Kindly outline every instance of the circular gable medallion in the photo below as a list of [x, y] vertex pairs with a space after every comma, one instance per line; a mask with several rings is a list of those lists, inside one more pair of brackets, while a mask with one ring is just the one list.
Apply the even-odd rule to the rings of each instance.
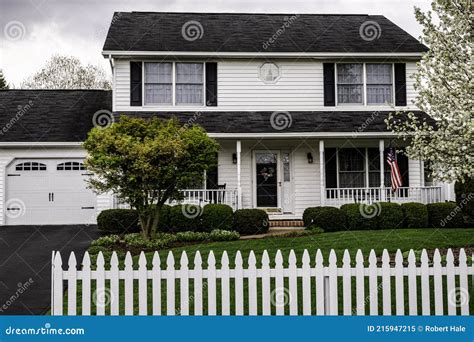
[[276, 64], [272, 63], [265, 63], [260, 66], [259, 73], [259, 78], [265, 83], [276, 83], [280, 77], [280, 69]]

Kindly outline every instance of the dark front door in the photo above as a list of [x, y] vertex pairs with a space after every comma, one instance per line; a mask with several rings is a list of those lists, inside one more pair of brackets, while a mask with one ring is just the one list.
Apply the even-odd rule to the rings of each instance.
[[256, 195], [257, 207], [278, 207], [278, 199], [277, 195], [278, 191], [277, 170], [277, 163], [278, 157], [277, 153], [256, 153]]

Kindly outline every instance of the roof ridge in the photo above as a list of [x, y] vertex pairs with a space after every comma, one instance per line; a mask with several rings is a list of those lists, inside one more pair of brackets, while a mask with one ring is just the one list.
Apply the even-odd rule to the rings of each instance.
[[344, 13], [340, 14], [336, 13], [307, 13], [295, 12], [291, 13], [285, 12], [280, 13], [248, 12], [187, 12], [151, 11], [117, 11], [113, 13], [132, 13], [155, 14], [195, 14], [218, 15], [224, 15], [222, 14], [231, 15], [276, 15], [274, 16], [281, 15], [303, 15], [326, 16], [384, 16], [381, 14], [375, 14], [375, 15], [364, 13]]

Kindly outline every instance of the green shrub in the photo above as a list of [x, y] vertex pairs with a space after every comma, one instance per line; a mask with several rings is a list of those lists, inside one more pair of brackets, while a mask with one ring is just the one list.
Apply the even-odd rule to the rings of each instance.
[[372, 230], [377, 229], [378, 225], [377, 218], [377, 213], [378, 209], [376, 205], [368, 205], [361, 203], [352, 203], [350, 204], [344, 204], [339, 208], [346, 214], [346, 228], [350, 230]]
[[335, 231], [345, 230], [346, 220], [346, 216], [344, 211], [335, 207], [313, 207], [305, 209], [303, 215], [303, 219], [304, 223], [307, 228], [315, 226], [323, 229], [328, 232]]
[[203, 231], [211, 231], [216, 229], [223, 230], [232, 230], [233, 222], [233, 211], [231, 207], [227, 205], [223, 204], [208, 204], [203, 207], [201, 218], [201, 225]]
[[123, 240], [127, 247], [139, 248], [144, 249], [161, 249], [169, 247], [170, 244], [176, 241], [176, 237], [171, 234], [159, 234], [155, 237], [154, 237], [149, 240], [145, 240], [142, 234], [138, 233], [131, 234], [126, 234], [123, 239]]
[[132, 233], [140, 231], [138, 215], [137, 211], [132, 209], [109, 209], [103, 211], [98, 215], [97, 220], [98, 228], [103, 231], [109, 233]]
[[166, 231], [173, 232], [196, 231], [201, 231], [201, 219], [202, 209], [200, 206], [187, 204], [177, 205], [171, 207], [169, 211], [169, 220]]
[[109, 235], [101, 237], [96, 240], [92, 241], [91, 246], [102, 246], [104, 247], [113, 246], [119, 243], [120, 241], [120, 236], [118, 235], [112, 234], [114, 235]]
[[463, 217], [461, 209], [455, 202], [447, 202], [443, 203], [432, 203], [427, 205], [430, 226], [438, 228], [454, 228], [463, 226]]
[[170, 230], [171, 214], [171, 209], [172, 207], [168, 205], [163, 205], [161, 209], [159, 221], [159, 225], [158, 230], [164, 232], [168, 231]]
[[177, 241], [185, 242], [196, 241], [202, 241], [209, 240], [209, 233], [205, 232], [204, 232], [184, 231], [186, 232], [178, 232], [175, 234]]
[[262, 234], [268, 232], [269, 226], [269, 219], [267, 214], [264, 210], [258, 209], [238, 209], [234, 214], [234, 230], [242, 234]]
[[404, 216], [402, 208], [399, 204], [395, 203], [385, 202], [380, 202], [373, 204], [380, 213], [376, 216], [377, 218], [378, 229], [393, 229], [397, 228], [400, 229], [404, 227]]
[[405, 223], [405, 227], [410, 228], [425, 228], [429, 227], [428, 212], [426, 204], [411, 202], [413, 203], [403, 203], [401, 206], [403, 211]]
[[474, 221], [474, 178], [468, 178], [464, 183], [458, 182], [455, 183], [455, 188], [456, 200], [457, 204], [462, 210], [465, 215], [467, 215], [470, 221]]
[[240, 234], [236, 231], [231, 231], [219, 229], [215, 229], [211, 231], [210, 235], [210, 239], [213, 241], [228, 241], [239, 240], [240, 238]]

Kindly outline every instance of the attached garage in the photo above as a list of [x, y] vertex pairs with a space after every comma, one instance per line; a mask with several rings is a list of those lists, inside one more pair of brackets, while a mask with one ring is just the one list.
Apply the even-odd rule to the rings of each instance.
[[96, 223], [97, 197], [93, 191], [87, 188], [86, 180], [91, 175], [86, 171], [82, 159], [15, 159], [6, 169], [6, 201], [5, 224], [10, 225], [73, 224], [92, 224]]
[[86, 181], [90, 176], [83, 163], [86, 153], [81, 144], [86, 138], [88, 133], [97, 123], [97, 113], [106, 113], [112, 110], [111, 92], [102, 90], [0, 90], [0, 229], [5, 225], [55, 225], [78, 224], [96, 224], [97, 213], [113, 206], [113, 198], [108, 194], [96, 195], [92, 190], [88, 189]]

